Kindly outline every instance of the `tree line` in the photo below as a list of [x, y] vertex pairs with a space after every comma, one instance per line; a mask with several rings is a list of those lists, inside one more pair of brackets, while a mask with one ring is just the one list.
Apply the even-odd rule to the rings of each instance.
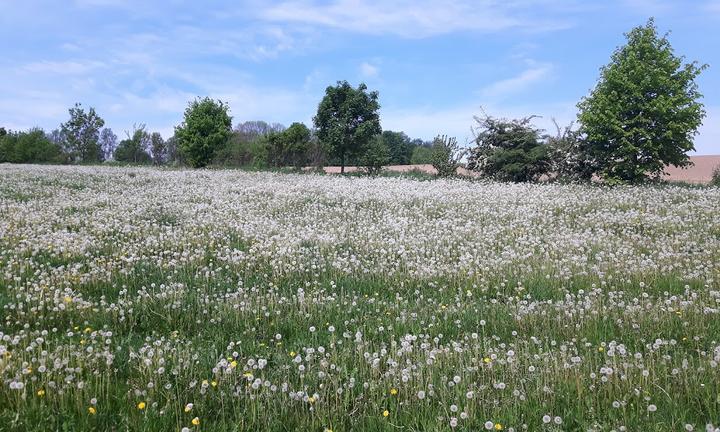
[[708, 65], [688, 63], [674, 53], [666, 35], [659, 33], [652, 18], [645, 25], [634, 28], [626, 36], [627, 42], [613, 53], [609, 64], [601, 68], [599, 80], [588, 96], [579, 101], [577, 124], [558, 126], [552, 135], [533, 125], [534, 116], [517, 119], [496, 118], [485, 113], [475, 117], [472, 142], [460, 147], [455, 138], [439, 135], [430, 142], [410, 138], [404, 132], [382, 131], [380, 124], [378, 91], [369, 91], [365, 83], [353, 88], [346, 80], [327, 87], [310, 127], [302, 123], [294, 123], [287, 127], [262, 121], [246, 121], [233, 127], [228, 104], [205, 97], [189, 102], [182, 122], [168, 139], [137, 124], [121, 142], [92, 107], [86, 111], [79, 103], [69, 109], [70, 119], [48, 134], [38, 128], [23, 132], [13, 132], [0, 128], [0, 162], [95, 163], [111, 160], [137, 164], [171, 164], [195, 167], [215, 166], [286, 167], [300, 168], [339, 165], [343, 173], [346, 166], [362, 166], [369, 174], [377, 174], [385, 165], [432, 164], [440, 176], [455, 175], [460, 165], [494, 180], [521, 182], [557, 179], [588, 181], [595, 177], [610, 183], [632, 183], [660, 177], [666, 165], [685, 166], [691, 164], [687, 152], [694, 150], [693, 139], [706, 115], [695, 79]]

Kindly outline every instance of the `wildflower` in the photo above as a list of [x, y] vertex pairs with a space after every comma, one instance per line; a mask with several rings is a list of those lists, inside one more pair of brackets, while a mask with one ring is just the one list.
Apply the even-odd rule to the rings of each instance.
[[216, 387], [217, 386], [217, 382], [213, 380], [211, 383], [211, 385], [212, 387]]
[[647, 407], [647, 411], [649, 412], [653, 412], [657, 411], [657, 406], [653, 404], [651, 404]]
[[488, 357], [486, 357], [483, 359], [484, 363], [489, 364], [491, 361], [492, 360]]
[[137, 408], [140, 410], [144, 410], [146, 407], [146, 402], [142, 401], [137, 404]]
[[390, 390], [390, 394], [392, 395], [396, 395], [398, 394], [398, 390], [395, 388], [391, 388]]
[[184, 409], [184, 410], [186, 413], [190, 412], [193, 408], [194, 405], [191, 403], [187, 403]]
[[234, 360], [230, 363], [230, 367], [234, 369], [235, 368], [236, 368], [238, 363], [236, 363], [238, 362]]
[[388, 410], [384, 410], [382, 413], [383, 418], [384, 417], [388, 417], [390, 413], [389, 412]]
[[201, 425], [200, 424], [200, 419], [197, 417], [196, 417], [192, 419], [191, 423], [195, 426]]
[[95, 415], [97, 411], [95, 407], [91, 406], [87, 408], [89, 409], [88, 410], [89, 414], [94, 415]]
[[484, 424], [485, 429], [488, 430], [492, 430], [494, 426], [494, 423], [491, 421], [486, 421]]
[[498, 430], [499, 431], [503, 429], [503, 428], [502, 424], [498, 423], [497, 422], [494, 426], [495, 430]]
[[41, 389], [37, 391], [37, 396], [42, 397], [45, 395], [45, 390], [43, 389]]
[[545, 425], [546, 424], [550, 423], [552, 419], [551, 418], [549, 415], [545, 415], [542, 417], [542, 421]]

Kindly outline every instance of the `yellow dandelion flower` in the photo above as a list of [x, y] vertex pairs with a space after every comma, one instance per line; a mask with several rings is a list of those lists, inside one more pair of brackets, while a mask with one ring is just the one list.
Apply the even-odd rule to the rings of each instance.
[[293, 357], [297, 354], [293, 351], [291, 351], [290, 353], [289, 351], [289, 356]]
[[382, 413], [383, 418], [384, 417], [388, 417], [390, 413], [389, 412], [388, 410], [384, 410]]
[[88, 408], [88, 410], [89, 414], [94, 415], [98, 412], [97, 411], [96, 408], [91, 406], [91, 407]]
[[495, 430], [499, 430], [498, 431], [503, 429], [503, 428], [502, 424], [498, 423], [497, 422], [494, 426]]
[[486, 357], [483, 359], [484, 363], [489, 364], [491, 361], [492, 360], [488, 357]]
[[140, 410], [144, 410], [146, 407], [146, 402], [142, 401], [137, 404], [137, 408]]
[[599, 348], [598, 346], [598, 352], [602, 352], [604, 351], [604, 347], [600, 346]]
[[238, 361], [233, 360], [230, 364], [231, 368], [236, 368], [238, 363], [236, 362]]
[[315, 402], [315, 398], [311, 396], [311, 397], [308, 398], [308, 402], [312, 404], [313, 403]]
[[42, 397], [45, 395], [45, 390], [43, 389], [41, 389], [37, 391], [37, 396]]
[[194, 426], [198, 426], [200, 423], [200, 419], [198, 417], [194, 417], [196, 418], [193, 418], [191, 422]]
[[213, 380], [211, 383], [211, 385], [212, 387], [216, 387], [217, 386], [217, 382]]
[[64, 298], [64, 302], [69, 304], [70, 303], [71, 303], [73, 299], [69, 296], [65, 296]]
[[396, 395], [398, 394], [398, 390], [395, 388], [391, 388], [390, 390], [390, 394], [392, 395]]

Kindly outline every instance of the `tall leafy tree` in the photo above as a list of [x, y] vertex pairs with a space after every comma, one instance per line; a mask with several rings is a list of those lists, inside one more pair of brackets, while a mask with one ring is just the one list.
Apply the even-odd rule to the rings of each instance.
[[153, 162], [158, 165], [167, 162], [167, 145], [165, 141], [159, 132], [153, 132], [150, 136], [150, 149]]
[[177, 138], [179, 147], [184, 157], [190, 165], [196, 168], [208, 165], [212, 160], [216, 152], [226, 144], [231, 134], [232, 119], [229, 115], [229, 108], [227, 104], [219, 100], [215, 101], [207, 97], [190, 102], [185, 112], [183, 123], [175, 128], [175, 137]]
[[695, 78], [708, 66], [695, 62], [684, 64], [684, 58], [676, 56], [666, 35], [659, 35], [653, 19], [649, 19], [646, 25], [634, 28], [626, 34], [627, 42], [613, 53], [610, 63], [602, 68], [599, 82], [589, 95], [578, 104], [579, 112], [580, 131], [583, 137], [583, 151], [596, 174], [611, 181], [622, 182], [637, 182], [649, 176], [658, 177], [666, 165], [685, 166], [690, 164], [687, 152], [694, 150], [693, 139], [702, 123], [705, 113]]
[[24, 132], [10, 132], [0, 136], [0, 162], [23, 163], [48, 163], [46, 162], [58, 163], [63, 161], [61, 148], [57, 145], [50, 141], [43, 130], [38, 128], [34, 128]]
[[366, 84], [361, 84], [356, 88], [352, 87], [347, 81], [339, 81], [336, 86], [330, 86], [326, 88], [325, 96], [320, 103], [314, 121], [318, 138], [326, 144], [334, 155], [341, 161], [341, 173], [344, 173], [345, 166], [347, 159], [359, 153], [375, 135], [382, 133], [379, 118], [379, 93], [375, 91], [368, 92]]
[[69, 109], [70, 119], [60, 126], [64, 149], [70, 156], [73, 161], [78, 162], [98, 162], [103, 160], [102, 149], [99, 142], [100, 132], [105, 123], [103, 119], [96, 113], [94, 108], [91, 106], [87, 112], [83, 109], [80, 103], [76, 103], [73, 107]]

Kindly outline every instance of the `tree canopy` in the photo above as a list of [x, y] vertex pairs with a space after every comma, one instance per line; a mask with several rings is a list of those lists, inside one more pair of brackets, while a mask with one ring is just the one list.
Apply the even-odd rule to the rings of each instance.
[[325, 95], [318, 107], [317, 114], [314, 118], [318, 138], [327, 144], [333, 155], [340, 159], [341, 167], [343, 173], [347, 158], [356, 154], [367, 144], [374, 135], [381, 133], [381, 129], [378, 112], [380, 107], [378, 100], [379, 96], [377, 91], [368, 92], [365, 84], [361, 83], [357, 88], [353, 88], [347, 81], [339, 81], [336, 86], [330, 86], [326, 88]]
[[693, 139], [705, 115], [695, 78], [707, 67], [694, 62], [683, 65], [683, 58], [675, 55], [666, 35], [660, 36], [652, 19], [643, 26], [637, 27], [626, 34], [627, 44], [616, 49], [610, 63], [602, 68], [599, 82], [589, 95], [578, 104], [580, 129], [584, 143], [583, 148], [596, 174], [611, 181], [626, 182], [637, 182], [649, 176], [658, 177], [666, 165], [685, 166], [689, 164], [688, 152], [694, 150]]
[[175, 128], [175, 134], [180, 149], [188, 163], [194, 167], [204, 167], [211, 162], [217, 150], [225, 145], [231, 133], [232, 118], [228, 115], [229, 109], [228, 105], [221, 101], [215, 101], [206, 97], [191, 102], [185, 111], [183, 123]]

